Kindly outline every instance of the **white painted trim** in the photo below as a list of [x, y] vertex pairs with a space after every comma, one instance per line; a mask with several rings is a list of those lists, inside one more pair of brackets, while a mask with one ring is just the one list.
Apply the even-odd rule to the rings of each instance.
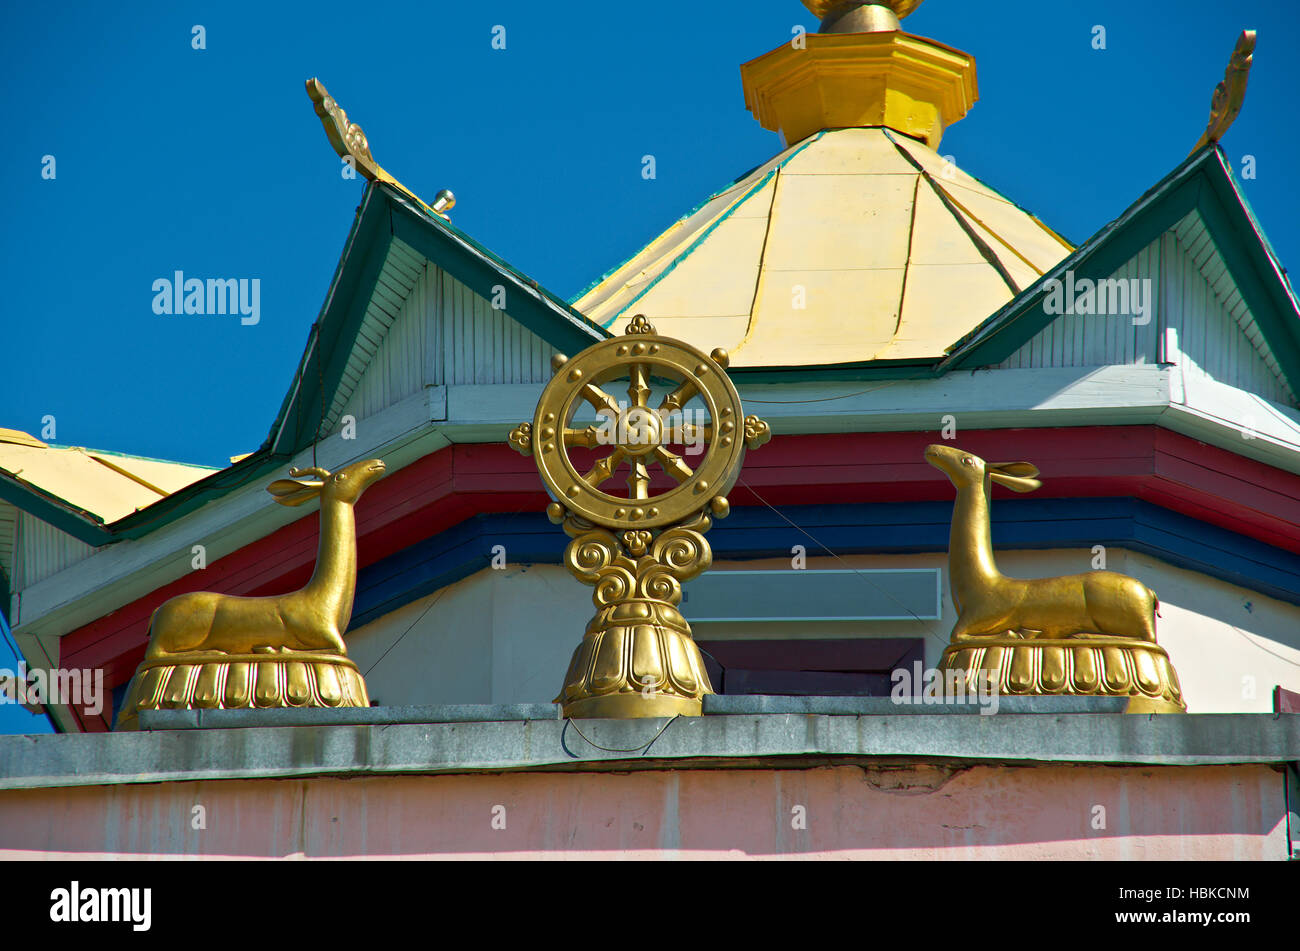
[[[946, 413], [957, 417], [958, 440], [963, 429], [1032, 428], [1055, 426], [1155, 424], [1284, 470], [1300, 474], [1300, 412], [1209, 379], [1186, 380], [1187, 403], [1177, 402], [1178, 367], [1149, 365], [960, 371], [938, 379], [747, 385], [740, 389], [747, 410], [765, 417], [777, 434], [904, 431], [939, 431]], [[209, 505], [143, 539], [110, 546], [23, 591], [14, 634], [60, 636], [158, 588], [188, 572], [190, 546], [201, 537], [212, 561], [266, 535], [302, 515], [274, 504], [258, 482]], [[332, 435], [317, 447], [321, 464], [331, 468], [368, 455], [384, 455], [393, 471], [451, 443], [503, 442], [512, 426], [532, 418], [542, 384], [436, 386], [358, 422], [359, 441], [351, 443]], [[1243, 439], [1244, 419], [1256, 414], [1255, 439]], [[310, 464], [309, 449], [294, 464]]]

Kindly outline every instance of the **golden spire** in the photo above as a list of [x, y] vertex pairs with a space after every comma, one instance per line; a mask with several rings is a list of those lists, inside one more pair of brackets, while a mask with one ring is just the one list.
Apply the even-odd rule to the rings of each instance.
[[878, 3], [852, 0], [803, 0], [804, 4], [822, 20], [817, 35], [796, 35], [791, 41], [741, 67], [746, 105], [764, 127], [779, 132], [789, 146], [825, 128], [888, 127], [937, 148], [945, 128], [962, 118], [978, 98], [973, 57], [940, 43], [904, 32], [899, 22], [918, 7], [923, 0], [882, 0]]

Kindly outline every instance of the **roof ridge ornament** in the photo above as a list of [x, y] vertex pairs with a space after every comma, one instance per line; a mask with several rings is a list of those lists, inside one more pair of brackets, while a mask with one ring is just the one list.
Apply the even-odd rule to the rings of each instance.
[[398, 189], [428, 211], [448, 221], [445, 211], [455, 207], [455, 197], [449, 189], [443, 189], [438, 193], [432, 206], [426, 203], [378, 164], [373, 157], [368, 140], [359, 124], [350, 121], [345, 111], [329, 93], [319, 79], [313, 78], [306, 80], [306, 89], [331, 145], [339, 156], [347, 161], [368, 180], [384, 182]]
[[805, 6], [821, 20], [819, 33], [853, 33], [894, 31], [901, 29], [900, 21], [918, 8], [924, 0], [802, 0]]
[[1243, 105], [1249, 72], [1253, 62], [1253, 53], [1256, 42], [1256, 32], [1252, 30], [1243, 30], [1236, 43], [1223, 79], [1216, 87], [1212, 96], [1210, 114], [1206, 130], [1189, 154], [1193, 154], [1204, 147], [1217, 143], [1235, 121]]

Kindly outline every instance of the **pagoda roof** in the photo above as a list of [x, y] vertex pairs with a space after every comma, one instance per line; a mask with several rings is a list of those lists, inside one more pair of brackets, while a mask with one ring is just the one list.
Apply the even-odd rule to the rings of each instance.
[[805, 367], [899, 361], [932, 361], [1034, 283], [1075, 249], [1035, 217], [918, 141], [884, 127], [826, 129], [789, 148], [711, 197], [576, 299], [574, 307], [608, 330], [642, 312], [663, 332], [703, 347], [728, 349], [733, 368]]

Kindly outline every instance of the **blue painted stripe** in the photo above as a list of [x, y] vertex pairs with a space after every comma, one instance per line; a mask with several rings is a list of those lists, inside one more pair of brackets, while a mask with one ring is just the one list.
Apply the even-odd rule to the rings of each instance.
[[[994, 509], [993, 542], [1000, 549], [1090, 548], [1095, 545], [1124, 548], [1294, 604], [1300, 604], [1300, 555], [1134, 498], [999, 500]], [[839, 555], [937, 552], [947, 550], [952, 502], [917, 502], [785, 507], [784, 514], [809, 534], [798, 531], [767, 507], [735, 508], [726, 520], [717, 522], [708, 536], [717, 560], [789, 557], [793, 545], [803, 545], [811, 557], [825, 556], [828, 550]], [[359, 571], [352, 627], [356, 628], [490, 566], [494, 546], [503, 545], [510, 564], [559, 564], [568, 538], [541, 513], [478, 515]]]

